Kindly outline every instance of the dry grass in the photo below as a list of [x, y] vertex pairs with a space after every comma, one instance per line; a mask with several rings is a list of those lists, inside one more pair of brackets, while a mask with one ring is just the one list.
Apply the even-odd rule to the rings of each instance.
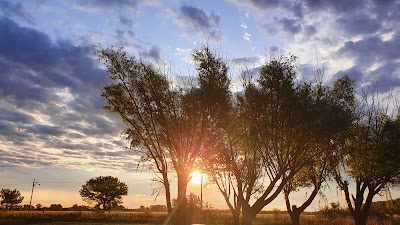
[[[83, 225], [117, 224], [133, 224], [137, 225], [162, 224], [167, 215], [166, 213], [146, 212], [120, 212], [100, 213], [92, 212], [56, 211], [0, 211], [0, 224], [35, 224], [58, 225], [76, 224]], [[353, 225], [354, 223], [351, 217], [347, 217], [331, 219], [309, 214], [301, 217], [301, 224], [306, 225]], [[254, 221], [253, 225], [289, 225], [291, 224], [289, 216], [284, 213], [272, 213], [268, 214], [259, 214]], [[233, 223], [229, 212], [213, 211], [204, 213], [203, 217], [203, 223], [214, 225], [229, 225]], [[400, 218], [389, 219], [382, 221], [373, 218], [369, 218], [368, 225], [400, 225]]]

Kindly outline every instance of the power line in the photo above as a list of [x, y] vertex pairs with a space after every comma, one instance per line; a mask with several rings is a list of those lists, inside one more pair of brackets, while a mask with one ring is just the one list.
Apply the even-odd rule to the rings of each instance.
[[1, 187], [6, 186], [18, 185], [25, 184], [31, 184], [31, 182], [23, 182], [25, 183], [20, 183], [8, 184], [0, 185]]

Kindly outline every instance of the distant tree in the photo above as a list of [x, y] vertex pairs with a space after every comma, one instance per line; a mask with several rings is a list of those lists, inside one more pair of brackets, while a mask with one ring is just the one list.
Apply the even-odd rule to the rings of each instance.
[[2, 197], [1, 205], [5, 207], [7, 209], [13, 209], [14, 207], [22, 202], [24, 198], [18, 190], [14, 189], [15, 190], [5, 189], [1, 189], [0, 194], [1, 199]]
[[90, 209], [90, 207], [85, 205], [80, 205], [80, 206], [76, 204], [74, 204], [70, 209], [70, 210], [75, 211], [89, 211]]
[[122, 205], [118, 205], [113, 209], [119, 211], [124, 211], [126, 208]]
[[36, 210], [42, 210], [43, 206], [39, 203], [37, 204], [36, 205]]
[[349, 212], [344, 208], [340, 207], [340, 206], [339, 202], [331, 202], [329, 206], [328, 205], [318, 211], [318, 215], [329, 219], [334, 219], [340, 217], [344, 217], [349, 216]]
[[51, 204], [49, 208], [51, 211], [62, 211], [63, 209], [62, 205], [60, 204]]
[[384, 201], [380, 201], [372, 202], [370, 211], [371, 213], [371, 215], [373, 215], [377, 217], [383, 217], [387, 215], [389, 215], [400, 214], [400, 198], [396, 198], [398, 199]]
[[157, 212], [166, 212], [168, 211], [166, 206], [164, 205], [151, 205], [150, 207], [150, 211]]
[[110, 210], [116, 207], [117, 205], [122, 203], [122, 195], [128, 195], [128, 188], [126, 184], [118, 180], [118, 178], [110, 176], [98, 176], [100, 177], [93, 178], [87, 181], [85, 185], [82, 185], [82, 189], [79, 192], [85, 202], [89, 204], [96, 203], [95, 207], [93, 208], [105, 210]]
[[[345, 197], [348, 208], [354, 220], [356, 225], [366, 225], [372, 204], [373, 196], [380, 194], [383, 190], [388, 190], [395, 185], [400, 184], [400, 116], [394, 117], [387, 114], [388, 107], [383, 105], [383, 101], [378, 97], [377, 93], [364, 93], [362, 99], [365, 103], [360, 105], [360, 117], [348, 139], [347, 151], [347, 155], [342, 165], [335, 170], [335, 178]], [[351, 186], [348, 178], [354, 182], [354, 194], [351, 193]]]
[[26, 204], [22, 206], [22, 210], [28, 211], [36, 209], [35, 208], [35, 207], [28, 204]]

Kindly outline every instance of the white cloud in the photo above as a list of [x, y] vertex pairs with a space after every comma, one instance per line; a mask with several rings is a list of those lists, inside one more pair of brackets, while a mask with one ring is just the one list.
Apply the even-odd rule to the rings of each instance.
[[245, 34], [244, 32], [243, 38], [248, 41], [250, 41], [250, 40], [252, 36], [251, 34], [246, 32]]
[[244, 29], [247, 29], [248, 27], [246, 23], [244, 22], [242, 22], [240, 26]]

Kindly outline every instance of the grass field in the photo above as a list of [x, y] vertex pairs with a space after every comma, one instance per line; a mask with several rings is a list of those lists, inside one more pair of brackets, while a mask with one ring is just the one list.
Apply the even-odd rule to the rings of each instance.
[[[125, 225], [129, 224], [142, 225], [153, 225], [164, 224], [166, 217], [166, 213], [146, 212], [113, 212], [107, 213], [85, 212], [63, 211], [54, 212], [50, 211], [40, 212], [42, 211], [0, 211], [0, 225], [21, 225], [25, 224], [34, 225], [105, 225]], [[311, 214], [301, 217], [301, 224], [306, 225], [350, 225], [354, 224], [353, 220], [349, 217], [339, 218], [325, 218]], [[267, 214], [259, 214], [253, 224], [256, 225], [290, 225], [290, 219], [287, 214], [279, 213], [271, 213]], [[206, 224], [217, 225], [228, 225], [232, 224], [230, 213], [226, 212], [211, 211], [205, 213], [202, 217], [203, 221], [198, 221]], [[400, 225], [400, 218], [387, 219], [382, 221], [372, 218], [368, 221], [368, 225]]]

